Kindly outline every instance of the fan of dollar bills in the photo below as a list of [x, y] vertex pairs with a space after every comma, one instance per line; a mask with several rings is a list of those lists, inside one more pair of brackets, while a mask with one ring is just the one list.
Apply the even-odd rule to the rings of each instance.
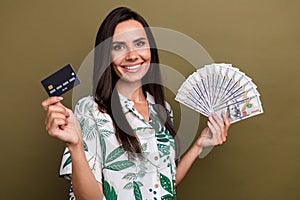
[[252, 82], [252, 79], [247, 76], [237, 68], [234, 67], [230, 64], [211, 64], [199, 69], [187, 78], [187, 80], [181, 85], [175, 98], [179, 102], [204, 115], [208, 116], [214, 113], [221, 116], [222, 111], [225, 111], [229, 117], [231, 123], [232, 123], [263, 113], [262, 105], [260, 99], [260, 95], [257, 90], [257, 86]]

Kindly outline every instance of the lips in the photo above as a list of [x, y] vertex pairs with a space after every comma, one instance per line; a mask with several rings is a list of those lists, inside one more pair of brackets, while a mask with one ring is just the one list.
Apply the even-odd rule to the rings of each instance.
[[134, 72], [137, 71], [141, 66], [142, 68], [143, 63], [138, 63], [140, 64], [128, 65], [122, 65], [123, 68], [127, 70], [126, 71], [130, 72]]

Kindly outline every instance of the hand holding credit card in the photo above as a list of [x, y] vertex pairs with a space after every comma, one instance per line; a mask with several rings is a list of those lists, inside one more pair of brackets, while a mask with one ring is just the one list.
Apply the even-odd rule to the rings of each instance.
[[81, 83], [70, 63], [64, 67], [54, 73], [43, 80], [41, 82], [46, 91], [50, 97], [53, 96], [60, 96], [71, 89]]

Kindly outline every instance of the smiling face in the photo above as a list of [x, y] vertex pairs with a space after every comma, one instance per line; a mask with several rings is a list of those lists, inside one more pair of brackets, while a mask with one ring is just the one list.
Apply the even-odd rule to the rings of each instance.
[[143, 26], [137, 21], [133, 20], [129, 20], [120, 23], [116, 26], [113, 37], [112, 44], [112, 65], [115, 72], [120, 77], [122, 82], [137, 82], [141, 83], [141, 80], [145, 75], [149, 69], [151, 57], [149, 41]]

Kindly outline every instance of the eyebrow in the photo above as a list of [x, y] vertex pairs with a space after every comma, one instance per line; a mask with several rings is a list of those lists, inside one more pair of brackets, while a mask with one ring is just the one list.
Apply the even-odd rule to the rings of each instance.
[[122, 44], [123, 45], [127, 43], [119, 41], [115, 41], [111, 43], [114, 45], [115, 44]]
[[[136, 39], [133, 41], [134, 43], [145, 40], [147, 39], [144, 37], [142, 37], [140, 38]], [[115, 41], [111, 43], [114, 45], [115, 44], [126, 44], [126, 42], [120, 41]]]
[[147, 40], [146, 39], [145, 37], [140, 37], [142, 38], [139, 38], [135, 40], [134, 41], [134, 42], [138, 42], [143, 40]]

